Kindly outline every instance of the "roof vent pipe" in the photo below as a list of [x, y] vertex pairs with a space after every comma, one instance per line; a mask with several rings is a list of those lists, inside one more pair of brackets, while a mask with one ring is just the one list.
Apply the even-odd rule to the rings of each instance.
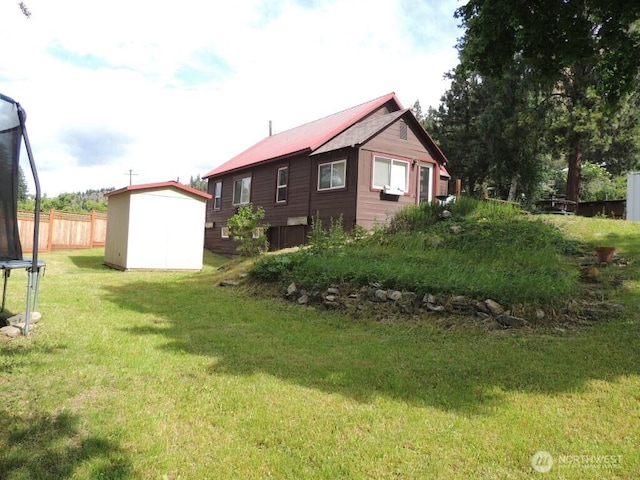
[[269, 136], [272, 136], [272, 122], [273, 121], [269, 120]]

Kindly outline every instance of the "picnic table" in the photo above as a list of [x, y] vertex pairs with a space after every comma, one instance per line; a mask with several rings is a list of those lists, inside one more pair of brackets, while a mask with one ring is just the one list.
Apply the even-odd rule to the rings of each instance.
[[575, 214], [577, 206], [577, 202], [569, 200], [563, 197], [557, 197], [553, 196], [546, 199], [540, 200], [536, 202], [536, 206], [546, 213], [550, 213], [571, 215]]

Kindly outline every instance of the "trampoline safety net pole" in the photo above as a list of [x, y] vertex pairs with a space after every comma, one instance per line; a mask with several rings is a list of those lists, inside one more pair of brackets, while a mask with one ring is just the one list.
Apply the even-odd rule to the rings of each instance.
[[39, 179], [34, 159], [25, 124], [26, 116], [24, 111], [18, 102], [16, 105], [23, 138], [34, 181], [35, 190], [34, 229], [33, 237], [32, 258], [31, 268], [28, 269], [28, 276], [26, 302], [25, 321], [24, 335], [28, 335], [30, 329], [31, 313], [37, 306], [37, 291], [39, 280], [38, 251], [39, 243], [39, 226], [41, 202], [41, 191]]

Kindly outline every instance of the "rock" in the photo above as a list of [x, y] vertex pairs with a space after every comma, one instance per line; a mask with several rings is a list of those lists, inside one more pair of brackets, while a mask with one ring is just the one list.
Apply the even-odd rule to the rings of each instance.
[[374, 291], [373, 301], [382, 302], [386, 302], [388, 298], [388, 296], [387, 291], [379, 289]]
[[290, 284], [287, 289], [287, 296], [290, 296], [296, 293], [297, 291], [297, 287], [295, 283], [294, 282]]
[[520, 318], [512, 316], [505, 313], [500, 315], [496, 318], [497, 322], [507, 327], [522, 327], [526, 325], [526, 321]]
[[417, 294], [413, 292], [403, 292], [403, 298], [405, 302], [411, 302], [411, 303], [415, 302], [417, 298]]
[[501, 330], [503, 330], [505, 327], [496, 321], [494, 320], [490, 320], [485, 323], [485, 328], [490, 331]]
[[331, 302], [333, 301], [324, 300], [323, 303], [324, 307], [328, 309], [335, 309], [339, 307], [340, 306], [338, 302]]
[[463, 296], [457, 296], [452, 298], [450, 302], [453, 309], [460, 311], [468, 310], [471, 306], [470, 302], [468, 298]]
[[339, 295], [340, 293], [339, 289], [334, 287], [329, 287], [326, 292], [331, 295]]
[[539, 322], [541, 320], [545, 317], [545, 313], [542, 309], [538, 308], [537, 307], [535, 314], [536, 314], [536, 318]]
[[456, 234], [460, 234], [462, 231], [463, 230], [461, 226], [457, 226], [457, 225], [455, 226], [451, 226], [449, 229], [450, 233], [455, 235]]
[[431, 303], [428, 303], [424, 306], [428, 309], [427, 310], [434, 312], [441, 312], [445, 311], [445, 306], [441, 305], [435, 305]]
[[1, 328], [0, 329], [0, 335], [5, 336], [10, 338], [14, 338], [18, 337], [22, 334], [22, 330], [19, 328], [15, 326], [6, 326]]
[[[24, 333], [26, 328], [26, 324], [25, 322], [21, 322], [16, 324], [13, 326], [17, 328], [23, 333]], [[36, 324], [31, 324], [30, 322], [29, 327], [29, 332], [33, 331], [33, 330], [36, 326]]]
[[325, 298], [326, 301], [331, 302], [335, 302], [336, 300], [336, 296], [334, 295], [326, 295]]
[[491, 312], [485, 302], [479, 301], [478, 301], [474, 303], [474, 306], [476, 310], [478, 315], [480, 314], [484, 314], [488, 317]]
[[309, 298], [307, 294], [300, 296], [297, 301], [297, 302], [299, 305], [303, 305], [308, 304], [309, 300]]
[[[6, 319], [5, 321], [7, 325], [14, 325], [25, 321], [25, 313], [20, 313]], [[34, 324], [40, 321], [42, 317], [41, 313], [35, 311], [31, 313], [30, 324]]]
[[486, 299], [484, 303], [492, 314], [497, 316], [502, 314], [505, 313], [505, 308], [500, 304], [490, 299]]
[[477, 311], [476, 314], [477, 317], [483, 320], [487, 320], [488, 319], [492, 317], [488, 314], [488, 313], [480, 311]]
[[238, 283], [232, 280], [223, 280], [219, 282], [219, 286], [224, 287], [234, 287], [238, 285]]
[[393, 301], [397, 301], [401, 300], [403, 295], [402, 292], [395, 290], [391, 291], [390, 290], [387, 294], [388, 299]]
[[426, 293], [423, 298], [422, 301], [424, 303], [435, 304], [437, 303], [437, 299], [434, 295], [427, 293]]
[[415, 312], [417, 295], [413, 292], [402, 292], [402, 296], [396, 303], [400, 310], [402, 312], [406, 314], [412, 314]]
[[449, 210], [444, 210], [438, 214], [438, 218], [445, 219], [447, 219], [451, 218], [452, 214]]

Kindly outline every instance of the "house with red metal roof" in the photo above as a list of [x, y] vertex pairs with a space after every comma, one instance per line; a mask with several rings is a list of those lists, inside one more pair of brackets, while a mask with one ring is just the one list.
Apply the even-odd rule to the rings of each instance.
[[305, 244], [313, 218], [319, 218], [325, 226], [342, 216], [343, 225], [347, 231], [358, 225], [370, 230], [374, 225], [387, 223], [397, 210], [407, 205], [434, 201], [436, 197], [448, 193], [449, 174], [446, 169], [447, 158], [409, 109], [404, 109], [393, 92], [381, 97], [266, 138], [207, 173], [203, 178], [208, 180], [208, 191], [213, 197], [208, 201], [206, 211], [205, 248], [220, 253], [236, 253], [236, 243], [229, 238], [226, 223], [240, 205], [251, 203], [264, 209], [266, 222], [271, 226], [266, 233], [272, 250]]

